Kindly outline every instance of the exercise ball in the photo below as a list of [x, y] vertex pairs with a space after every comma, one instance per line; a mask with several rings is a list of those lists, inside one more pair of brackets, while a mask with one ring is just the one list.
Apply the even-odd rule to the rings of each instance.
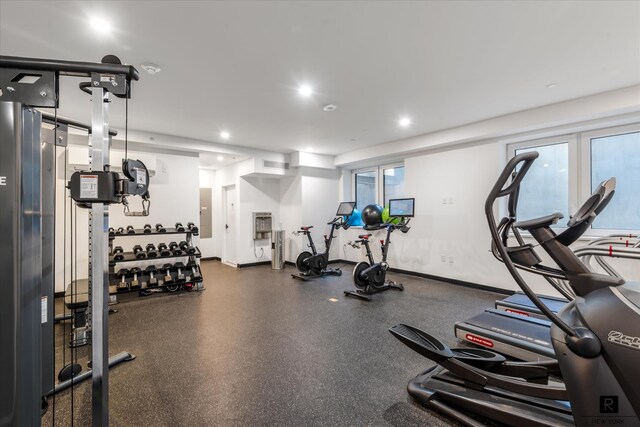
[[388, 223], [397, 224], [400, 222], [400, 218], [396, 217], [395, 218], [391, 218], [389, 212], [389, 206], [387, 203], [384, 208], [382, 212], [382, 219], [384, 223]]
[[382, 223], [382, 215], [383, 209], [380, 205], [372, 204], [367, 206], [363, 209], [361, 214], [363, 222], [365, 226], [374, 226], [378, 225]]
[[355, 208], [350, 216], [346, 217], [347, 219], [346, 221], [348, 226], [363, 226], [363, 223], [361, 213], [357, 208]]

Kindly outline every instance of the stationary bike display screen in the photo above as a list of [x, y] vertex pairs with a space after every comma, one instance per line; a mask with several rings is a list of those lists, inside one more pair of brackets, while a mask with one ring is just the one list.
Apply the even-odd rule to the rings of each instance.
[[337, 211], [336, 216], [349, 216], [352, 214], [355, 207], [356, 202], [341, 202], [339, 206]]
[[389, 217], [414, 217], [414, 210], [415, 198], [405, 198], [401, 199], [389, 199]]

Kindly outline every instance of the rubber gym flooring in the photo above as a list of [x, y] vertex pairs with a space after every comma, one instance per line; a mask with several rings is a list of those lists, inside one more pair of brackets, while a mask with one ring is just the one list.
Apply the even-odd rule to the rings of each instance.
[[[119, 298], [118, 313], [109, 316], [110, 355], [126, 350], [138, 357], [110, 370], [110, 420], [112, 426], [375, 426], [452, 425], [450, 421], [411, 402], [406, 391], [407, 382], [432, 363], [398, 342], [387, 329], [400, 322], [421, 328], [441, 338], [449, 345], [459, 345], [453, 334], [453, 322], [483, 311], [502, 295], [409, 276], [390, 274], [391, 278], [405, 284], [405, 292], [389, 291], [375, 295], [371, 303], [344, 296], [342, 291], [352, 289], [351, 266], [343, 267], [344, 274], [305, 282], [292, 279], [293, 266], [276, 272], [268, 266], [235, 269], [214, 261], [203, 261], [202, 267], [206, 291], [138, 297], [135, 293]], [[55, 397], [55, 425], [70, 426], [71, 403], [73, 399], [73, 425], [91, 426], [91, 385], [88, 381]], [[63, 323], [56, 330], [58, 350], [57, 365], [62, 367]], [[77, 358], [85, 369], [89, 347], [77, 349]], [[53, 399], [43, 419], [43, 425], [53, 425]], [[67, 347], [64, 361], [69, 362], [70, 355]]]

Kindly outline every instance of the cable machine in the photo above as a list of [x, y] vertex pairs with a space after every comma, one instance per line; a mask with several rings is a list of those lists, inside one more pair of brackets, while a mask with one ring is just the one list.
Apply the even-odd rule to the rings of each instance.
[[[42, 355], [48, 345], [52, 347], [54, 266], [51, 249], [55, 243], [54, 223], [55, 202], [47, 190], [55, 181], [55, 169], [51, 167], [51, 159], [55, 159], [55, 148], [42, 144], [42, 113], [35, 108], [58, 108], [59, 76], [88, 77], [91, 81], [81, 83], [79, 88], [91, 94], [92, 114], [90, 149], [90, 171], [72, 174], [69, 193], [78, 206], [89, 208], [89, 284], [92, 339], [92, 424], [97, 427], [109, 425], [108, 370], [108, 204], [127, 203], [127, 196], [135, 195], [143, 197], [143, 215], [148, 213], [148, 172], [141, 162], [126, 159], [123, 163], [124, 179], [109, 169], [109, 105], [111, 95], [127, 99], [131, 96], [131, 82], [139, 79], [138, 71], [132, 66], [122, 65], [117, 57], [108, 55], [99, 63], [53, 60], [0, 56], [0, 199], [0, 271], [8, 280], [0, 289], [0, 362], [5, 368], [0, 393], [0, 426], [39, 426], [41, 422], [41, 399], [51, 385], [48, 370], [53, 369], [52, 360]], [[59, 144], [57, 125], [54, 129], [54, 145]]]

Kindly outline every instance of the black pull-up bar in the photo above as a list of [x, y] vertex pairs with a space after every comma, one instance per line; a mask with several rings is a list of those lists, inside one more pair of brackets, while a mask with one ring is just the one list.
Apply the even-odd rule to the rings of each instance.
[[90, 77], [92, 73], [111, 74], [123, 75], [129, 80], [139, 80], [139, 73], [137, 69], [130, 65], [106, 63], [80, 62], [76, 61], [56, 60], [7, 56], [0, 55], [0, 68], [12, 68], [39, 71], [45, 71], [54, 72], [64, 76]]
[[[76, 128], [80, 129], [85, 130], [90, 134], [93, 132], [91, 126], [74, 120], [58, 116], [58, 117], [49, 113], [42, 112], [43, 121], [52, 124], [58, 123], [67, 125]], [[117, 136], [118, 132], [114, 129], [109, 128], [109, 134], [112, 136]]]

